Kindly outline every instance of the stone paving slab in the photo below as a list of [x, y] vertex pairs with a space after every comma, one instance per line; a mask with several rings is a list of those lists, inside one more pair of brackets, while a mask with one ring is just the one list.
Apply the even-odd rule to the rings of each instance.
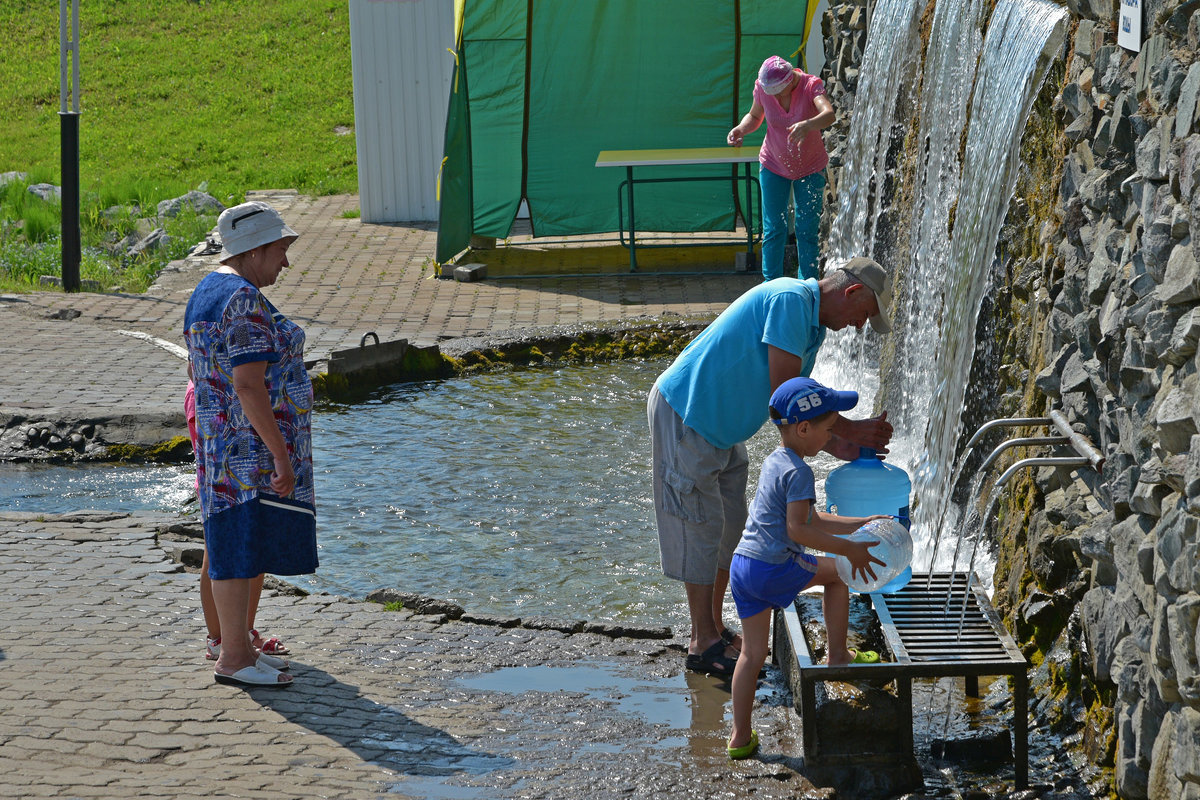
[[[264, 294], [306, 330], [308, 359], [327, 358], [331, 351], [357, 346], [369, 330], [385, 341], [403, 338], [422, 345], [537, 326], [563, 326], [667, 316], [712, 317], [758, 280], [757, 276], [731, 273], [696, 275], [587, 275], [498, 279], [464, 283], [433, 277], [436, 230], [431, 224], [369, 224], [343, 215], [357, 210], [357, 196], [304, 197], [288, 192], [253, 193], [275, 204], [300, 237], [288, 253], [293, 266]], [[192, 287], [218, 263], [212, 254], [188, 258], [169, 267], [145, 295], [47, 292], [3, 296], [0, 303], [0, 420], [11, 414], [75, 420], [117, 413], [168, 415], [182, 432], [181, 389], [186, 379], [184, 362], [152, 339], [182, 347], [182, 319]]]
[[824, 796], [797, 773], [797, 727], [774, 682], [765, 684], [755, 722], [764, 739], [764, 759], [731, 765], [723, 751], [729, 695], [715, 679], [681, 672], [683, 658], [678, 643], [453, 622], [330, 595], [295, 597], [267, 592], [260, 611], [259, 626], [289, 643], [296, 682], [290, 689], [246, 691], [214, 683], [204, 653], [196, 575], [183, 572], [156, 543], [156, 533], [175, 520], [151, 516], [85, 512], [58, 516], [0, 513], [0, 780], [0, 798], [244, 797], [249, 798], [486, 798], [781, 797]]

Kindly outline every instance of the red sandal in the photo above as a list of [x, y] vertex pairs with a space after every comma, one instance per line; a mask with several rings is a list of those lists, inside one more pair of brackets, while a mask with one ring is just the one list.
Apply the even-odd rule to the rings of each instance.
[[276, 637], [271, 637], [264, 640], [256, 629], [251, 629], [250, 632], [253, 646], [265, 654], [273, 656], [288, 655], [291, 651]]

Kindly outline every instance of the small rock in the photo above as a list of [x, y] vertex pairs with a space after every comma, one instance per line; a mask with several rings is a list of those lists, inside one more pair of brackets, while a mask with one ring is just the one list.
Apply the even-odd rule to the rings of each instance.
[[644, 627], [617, 625], [605, 623], [587, 623], [584, 628], [584, 632], [604, 635], [616, 638], [655, 639], [671, 639], [673, 634], [670, 628], [665, 626], [657, 627]]
[[502, 628], [512, 628], [519, 627], [523, 621], [519, 618], [488, 614], [480, 614], [464, 613], [461, 618], [461, 622], [484, 625], [490, 625]]
[[39, 183], [28, 186], [28, 191], [32, 194], [47, 202], [58, 202], [61, 198], [61, 187], [47, 183]]
[[571, 621], [542, 616], [535, 616], [523, 620], [522, 627], [534, 630], [554, 630], [569, 634], [582, 633], [587, 622], [581, 620]]
[[214, 197], [204, 192], [193, 190], [179, 197], [162, 201], [157, 205], [157, 212], [159, 219], [174, 218], [185, 208], [191, 208], [195, 213], [200, 214], [216, 215], [225, 210], [225, 206]]

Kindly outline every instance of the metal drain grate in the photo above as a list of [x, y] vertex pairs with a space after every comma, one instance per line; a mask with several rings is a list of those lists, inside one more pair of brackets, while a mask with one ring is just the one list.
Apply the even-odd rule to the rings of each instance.
[[978, 580], [974, 580], [968, 593], [966, 574], [945, 572], [928, 575], [914, 575], [908, 585], [898, 592], [886, 595], [870, 595], [889, 646], [898, 662], [952, 662], [989, 664], [1013, 662], [1024, 667], [1025, 659], [980, 588]]
[[910, 722], [904, 744], [912, 749], [912, 678], [964, 677], [970, 694], [978, 694], [978, 677], [1003, 675], [1012, 677], [1014, 766], [1016, 788], [1023, 789], [1028, 785], [1028, 713], [1027, 709], [1028, 663], [974, 578], [968, 591], [966, 573], [936, 572], [932, 574], [914, 574], [909, 584], [897, 593], [870, 596], [893, 660], [874, 664], [831, 667], [814, 661], [795, 606], [781, 610], [776, 630], [776, 659], [790, 653], [793, 663], [784, 665], [794, 694], [798, 695], [805, 754], [818, 754], [815, 684], [822, 681], [895, 680], [897, 695], [908, 712]]

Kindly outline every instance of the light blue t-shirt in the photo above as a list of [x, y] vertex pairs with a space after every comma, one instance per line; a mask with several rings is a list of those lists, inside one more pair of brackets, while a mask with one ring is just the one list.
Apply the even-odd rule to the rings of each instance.
[[803, 359], [802, 377], [811, 375], [816, 354], [824, 340], [825, 330], [818, 322], [820, 292], [816, 279], [799, 280], [785, 277], [760, 284], [739, 297], [692, 341], [657, 381], [658, 390], [683, 421], [716, 448], [729, 448], [752, 437], [767, 418], [771, 390], [768, 361], [768, 344]]
[[805, 552], [805, 548], [787, 537], [787, 508], [789, 503], [816, 499], [814, 474], [798, 453], [780, 445], [764, 460], [756, 493], [750, 505], [745, 529], [734, 553], [777, 565]]

